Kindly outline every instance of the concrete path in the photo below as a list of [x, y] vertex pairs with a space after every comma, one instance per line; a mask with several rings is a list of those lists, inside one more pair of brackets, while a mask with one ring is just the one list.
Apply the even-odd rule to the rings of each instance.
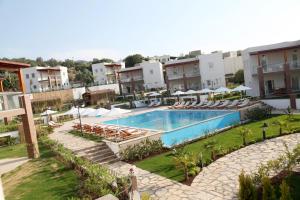
[[8, 172], [13, 170], [18, 167], [29, 161], [30, 160], [26, 157], [22, 157], [18, 158], [13, 158], [1, 159], [0, 162], [0, 175], [1, 175]]
[[[146, 191], [151, 194], [154, 199], [170, 199], [174, 200], [179, 199], [187, 199], [196, 200], [201, 199], [206, 200], [215, 199], [213, 200], [230, 199], [237, 199], [238, 187], [238, 176], [243, 168], [247, 172], [255, 171], [260, 164], [276, 158], [284, 152], [284, 147], [283, 142], [286, 142], [291, 150], [300, 140], [300, 133], [273, 139], [260, 143], [255, 144], [236, 151], [221, 158], [202, 170], [198, 176], [194, 180], [190, 187], [155, 174], [149, 172], [136, 167], [135, 166], [121, 161], [108, 165], [109, 169], [110, 169], [121, 175], [128, 175], [130, 168], [134, 168], [136, 176], [137, 174], [139, 191]], [[77, 151], [94, 146], [96, 143], [67, 133], [69, 125], [68, 125], [55, 129], [54, 133], [50, 135], [51, 139], [56, 140], [61, 143], [66, 147], [73, 151]]]

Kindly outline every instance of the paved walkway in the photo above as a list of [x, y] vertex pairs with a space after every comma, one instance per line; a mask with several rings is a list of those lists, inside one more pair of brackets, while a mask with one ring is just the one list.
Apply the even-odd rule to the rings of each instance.
[[[122, 162], [117, 162], [108, 166], [111, 169], [122, 175], [128, 175], [129, 169], [134, 167], [138, 180], [138, 186], [140, 191], [146, 191], [151, 194], [154, 199], [170, 199], [174, 200], [178, 199], [205, 200], [237, 199], [238, 185], [238, 176], [243, 168], [246, 172], [255, 171], [260, 163], [276, 158], [283, 153], [284, 150], [283, 141], [287, 142], [288, 146], [292, 149], [300, 140], [300, 134], [295, 134], [273, 139], [246, 147], [221, 158], [202, 170], [202, 171], [193, 181], [192, 186], [188, 186], [138, 168], [130, 164]], [[66, 147], [74, 151], [94, 146], [97, 143], [85, 140], [85, 139], [68, 134], [67, 130], [71, 125], [68, 125], [55, 129], [54, 133], [50, 135], [50, 138], [56, 140], [61, 143]]]
[[19, 158], [13, 158], [1, 159], [0, 162], [0, 177], [3, 174], [13, 170], [18, 167], [29, 161], [30, 160], [26, 157], [21, 157]]

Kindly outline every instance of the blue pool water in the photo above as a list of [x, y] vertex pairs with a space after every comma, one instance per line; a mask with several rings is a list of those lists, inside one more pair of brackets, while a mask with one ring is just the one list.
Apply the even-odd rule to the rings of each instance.
[[110, 124], [127, 126], [139, 128], [149, 129], [163, 131], [161, 138], [165, 146], [171, 146], [182, 143], [186, 141], [195, 139], [200, 137], [204, 135], [240, 122], [240, 117], [239, 112], [231, 111], [207, 110], [203, 111], [181, 110], [158, 110], [160, 111], [155, 111], [141, 114], [118, 119], [103, 122], [106, 124]]

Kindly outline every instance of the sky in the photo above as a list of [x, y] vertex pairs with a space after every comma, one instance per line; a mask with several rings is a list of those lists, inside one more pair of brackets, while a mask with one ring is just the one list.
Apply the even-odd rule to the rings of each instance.
[[61, 60], [66, 58], [90, 60], [94, 58], [112, 58], [116, 60], [124, 58], [128, 55], [138, 53], [144, 56], [164, 55], [166, 54], [176, 56], [194, 50], [200, 50], [205, 53], [217, 50], [232, 51], [260, 45], [296, 40], [300, 40], [300, 0], [294, 0], [171, 0], [25, 0], [0, 0], [0, 57], [6, 57], [10, 58], [19, 57], [35, 58], [40, 56], [46, 59], [53, 58]]

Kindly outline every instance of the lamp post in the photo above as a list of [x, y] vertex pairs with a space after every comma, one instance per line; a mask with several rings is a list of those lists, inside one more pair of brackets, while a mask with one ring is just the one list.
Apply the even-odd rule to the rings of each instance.
[[268, 127], [268, 125], [269, 124], [265, 123], [260, 127], [262, 128], [263, 140], [267, 139], [266, 138], [266, 131]]
[[78, 111], [79, 122], [80, 126], [81, 133], [83, 133], [82, 124], [81, 116], [80, 112], [80, 108], [83, 108], [84, 107], [84, 103], [81, 101], [77, 101], [79, 102], [75, 103], [75, 107], [77, 107]]

